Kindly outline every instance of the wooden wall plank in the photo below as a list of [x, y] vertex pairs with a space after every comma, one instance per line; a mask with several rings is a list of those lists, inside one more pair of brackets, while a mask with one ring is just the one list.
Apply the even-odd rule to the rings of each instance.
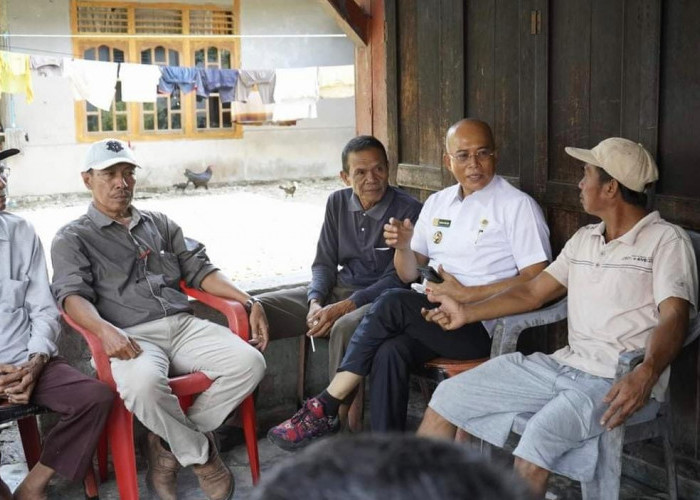
[[[514, 104], [517, 109], [517, 127], [511, 132], [517, 149], [515, 156], [511, 161], [517, 162], [517, 172], [524, 190], [537, 199], [544, 190], [546, 175], [546, 148], [539, 152], [537, 139], [540, 134], [546, 138], [546, 86], [539, 82], [546, 82], [546, 50], [542, 50], [542, 44], [546, 47], [547, 34], [546, 23], [546, 12], [537, 0], [525, 0], [520, 3], [520, 9], [511, 9], [517, 14], [516, 23], [513, 29], [518, 38], [518, 52], [514, 54], [510, 62], [511, 66], [517, 60], [518, 74], [517, 100]], [[540, 32], [531, 33], [532, 12], [540, 16]], [[537, 178], [538, 172], [542, 178]], [[540, 95], [543, 89], [545, 94]], [[540, 74], [544, 69], [545, 73]]]
[[[700, 188], [700, 148], [698, 148], [698, 130], [700, 130], [700, 65], [697, 60], [700, 55], [700, 2], [665, 2], [663, 20], [663, 44], [661, 50], [663, 64], [661, 69], [660, 120], [658, 154], [657, 158], [661, 172], [661, 178], [656, 190], [661, 193], [697, 199]], [[700, 224], [696, 220], [692, 225], [697, 228]], [[683, 214], [683, 218], [690, 218], [690, 214]], [[700, 215], [700, 211], [695, 211], [695, 216]]]
[[419, 133], [419, 148], [418, 163], [422, 165], [439, 166], [441, 161], [440, 132], [442, 111], [440, 87], [442, 83], [441, 77], [440, 38], [442, 29], [439, 5], [440, 0], [422, 0], [416, 4], [417, 10], [416, 28], [417, 42], [417, 64], [419, 119], [414, 125], [418, 127]]
[[642, 143], [655, 155], [657, 147], [658, 115], [659, 45], [661, 17], [660, 0], [628, 0], [625, 2], [623, 79], [622, 96], [622, 136]]
[[[376, 42], [376, 38], [370, 38], [368, 47], [364, 46], [356, 47], [355, 52], [355, 105], [356, 133], [359, 135], [372, 135], [374, 131], [373, 128], [373, 90], [372, 55], [371, 46]], [[368, 12], [371, 7], [372, 0], [360, 0], [360, 6]], [[370, 27], [375, 27], [377, 23], [370, 21]]]
[[[399, 120], [398, 101], [398, 82], [397, 7], [398, 0], [383, 0], [375, 3], [383, 3], [384, 29], [381, 39], [381, 43], [384, 47], [385, 74], [386, 84], [386, 113], [385, 117], [386, 137], [386, 144], [390, 167], [390, 183], [395, 184], [399, 158], [399, 137], [398, 124]], [[372, 35], [374, 41], [380, 36], [375, 25], [372, 23]], [[375, 20], [379, 14], [375, 11], [379, 8], [375, 6], [372, 10], [372, 16]], [[377, 115], [374, 122], [381, 126], [381, 119]]]
[[621, 29], [624, 24], [624, 2], [620, 0], [611, 0], [597, 3], [591, 12], [590, 65], [590, 113], [588, 139], [591, 147], [606, 138], [620, 135], [621, 91], [622, 85], [622, 75], [620, 69], [623, 64], [623, 39], [620, 35]]
[[[533, 37], [527, 27], [527, 10], [536, 10], [540, 16], [540, 33], [529, 43], [520, 44], [523, 48], [520, 65], [524, 66], [522, 79], [525, 86], [525, 96], [521, 102], [521, 142], [525, 144], [522, 148], [521, 163], [522, 176], [527, 188], [530, 176], [532, 183], [531, 192], [540, 203], [546, 189], [546, 183], [549, 176], [549, 158], [548, 154], [549, 132], [549, 80], [548, 76], [549, 60], [549, 39], [550, 35], [549, 6], [548, 0], [532, 0], [531, 5], [524, 2], [523, 20], [520, 22], [525, 24], [525, 29], [521, 31], [521, 37]], [[527, 71], [526, 67], [532, 67], [532, 71]]]
[[[444, 139], [446, 132], [451, 125], [464, 117], [466, 112], [465, 95], [465, 59], [463, 50], [454, 50], [454, 47], [464, 47], [464, 0], [441, 0], [441, 25], [439, 53], [440, 66], [440, 116], [436, 150], [436, 160], [442, 165], [445, 148]], [[456, 182], [451, 172], [442, 168], [442, 186], [447, 186]]]
[[589, 131], [590, 73], [591, 3], [587, 0], [573, 0], [565, 3], [551, 2], [549, 16], [550, 23], [549, 28], [549, 115], [548, 151], [549, 165], [548, 172], [550, 180], [573, 183], [577, 182], [580, 170], [576, 161], [565, 154], [564, 147], [572, 145], [590, 146]]
[[466, 49], [466, 88], [467, 116], [477, 118], [493, 124], [494, 114], [494, 89], [493, 85], [494, 71], [493, 64], [494, 42], [494, 28], [496, 21], [496, 0], [483, 0], [479, 1], [467, 1], [467, 7], [465, 27]]
[[419, 164], [419, 127], [418, 74], [417, 27], [416, 23], [417, 9], [417, 0], [403, 0], [397, 3], [398, 43], [398, 67], [400, 76], [398, 78], [398, 112], [399, 162]]
[[520, 74], [521, 68], [518, 63], [521, 49], [520, 45], [519, 28], [520, 13], [519, 9], [513, 7], [513, 0], [497, 0], [494, 5], [493, 46], [493, 80], [491, 84], [493, 90], [492, 117], [490, 123], [497, 142], [499, 155], [498, 170], [499, 174], [517, 177], [520, 173], [519, 129], [520, 103]]

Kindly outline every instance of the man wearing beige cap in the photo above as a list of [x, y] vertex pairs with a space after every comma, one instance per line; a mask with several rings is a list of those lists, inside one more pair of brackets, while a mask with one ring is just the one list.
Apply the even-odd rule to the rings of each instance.
[[[658, 212], [646, 213], [645, 187], [659, 178], [655, 162], [643, 146], [623, 138], [608, 138], [590, 150], [566, 147], [566, 153], [583, 162], [583, 176], [579, 184], [581, 202], [585, 211], [602, 219], [602, 223], [585, 226], [573, 235], [556, 260], [535, 278], [478, 303], [462, 304], [445, 298], [438, 308], [423, 312], [425, 318], [451, 331], [464, 324], [528, 311], [568, 294], [568, 345], [551, 355], [514, 353], [501, 356], [438, 385], [419, 431], [420, 435], [453, 438], [458, 427], [499, 447], [504, 445], [516, 414], [533, 413], [514, 453], [516, 471], [528, 481], [536, 495], [544, 495], [550, 471], [581, 481], [592, 480], [597, 462], [599, 436], [634, 415], [635, 420], [653, 418], [667, 386], [669, 365], [683, 345], [689, 319], [696, 314], [698, 282], [696, 263], [689, 236], [680, 228], [661, 219]], [[612, 383], [620, 353], [644, 347], [648, 350], [642, 363], [618, 383]]]
[[[242, 400], [254, 390], [264, 374], [265, 362], [260, 352], [224, 327], [194, 317], [188, 300], [179, 288], [180, 281], [216, 295], [247, 303], [254, 345], [262, 346], [267, 335], [267, 323], [263, 309], [208, 261], [203, 245], [184, 237], [180, 227], [163, 214], [139, 210], [131, 204], [136, 181], [137, 160], [127, 143], [114, 139], [107, 139], [91, 144], [81, 176], [93, 199], [87, 213], [59, 230], [51, 246], [54, 271], [52, 289], [56, 300], [76, 322], [97, 335], [111, 361], [112, 374], [125, 405], [151, 432], [148, 437], [148, 485], [160, 499], [176, 499], [177, 475], [179, 467], [191, 465], [207, 498], [221, 500], [232, 497], [234, 487], [232, 475], [219, 456], [210, 434]], [[185, 415], [177, 398], [169, 389], [168, 376], [200, 371], [213, 380], [211, 387], [197, 397]]]

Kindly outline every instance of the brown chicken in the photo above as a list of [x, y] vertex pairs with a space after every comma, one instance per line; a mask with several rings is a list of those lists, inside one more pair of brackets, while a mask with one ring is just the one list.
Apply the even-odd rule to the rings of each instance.
[[208, 190], [208, 183], [212, 176], [212, 166], [207, 166], [206, 170], [202, 172], [197, 173], [190, 170], [186, 168], [184, 174], [188, 180], [188, 183], [192, 182], [195, 188], [195, 189], [201, 186]]

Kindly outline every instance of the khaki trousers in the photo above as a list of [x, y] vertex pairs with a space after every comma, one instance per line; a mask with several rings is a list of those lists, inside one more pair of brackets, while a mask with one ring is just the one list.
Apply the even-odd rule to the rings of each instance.
[[[182, 313], [125, 329], [128, 334], [139, 343], [143, 351], [137, 358], [130, 360], [111, 359], [112, 372], [118, 391], [127, 407], [147, 428], [167, 441], [172, 451], [182, 466], [205, 463], [208, 457], [208, 442], [203, 433], [216, 429], [234, 408], [255, 389], [265, 373], [265, 362], [261, 353], [233, 334], [228, 328]], [[186, 414], [181, 410], [178, 400], [169, 387], [167, 378], [197, 371], [205, 373], [213, 382], [208, 390], [197, 396]]]

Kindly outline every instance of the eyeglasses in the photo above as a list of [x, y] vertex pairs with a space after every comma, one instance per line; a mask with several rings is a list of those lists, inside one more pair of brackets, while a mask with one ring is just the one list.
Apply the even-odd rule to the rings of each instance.
[[460, 152], [455, 155], [448, 153], [446, 154], [454, 160], [456, 164], [464, 166], [464, 165], [468, 164], [471, 159], [474, 159], [476, 163], [480, 164], [480, 163], [485, 161], [494, 156], [495, 152], [488, 149], [477, 150], [476, 153]]

